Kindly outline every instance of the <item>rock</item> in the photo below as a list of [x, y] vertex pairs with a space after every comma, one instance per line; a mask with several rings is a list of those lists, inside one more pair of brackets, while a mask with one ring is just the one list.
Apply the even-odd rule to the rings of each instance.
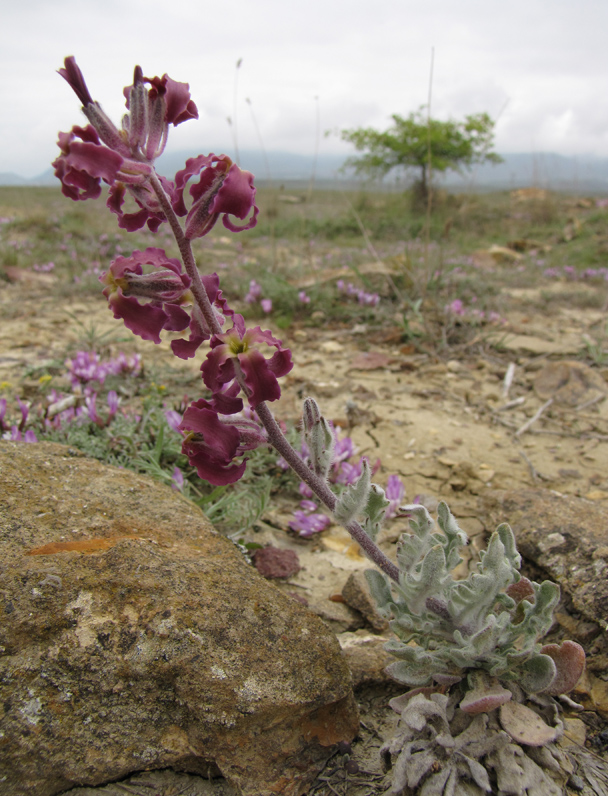
[[606, 383], [599, 373], [585, 364], [577, 361], [563, 361], [548, 363], [537, 375], [534, 381], [534, 389], [537, 395], [543, 400], [553, 398], [556, 402], [570, 406], [574, 406], [597, 400], [606, 395]]
[[366, 579], [364, 573], [359, 571], [351, 573], [342, 589], [341, 593], [344, 600], [350, 607], [360, 612], [364, 618], [374, 631], [381, 633], [388, 629], [388, 621], [379, 614], [374, 598], [372, 596]]
[[569, 495], [563, 495], [547, 490], [528, 490], [497, 492], [484, 496], [480, 503], [486, 526], [493, 529], [501, 522], [507, 522], [514, 531], [519, 551], [524, 557], [538, 565], [570, 595], [576, 609], [605, 629], [608, 610], [608, 509], [597, 503]]
[[293, 550], [276, 548], [278, 547], [269, 546], [264, 548], [258, 549], [252, 555], [255, 567], [262, 576], [268, 579], [285, 578], [289, 578], [298, 573], [300, 569], [299, 559], [297, 553]]
[[177, 493], [147, 477], [103, 465], [69, 448], [49, 443], [25, 444], [0, 441], [0, 646], [0, 684], [1, 696], [0, 777], [2, 792], [14, 796], [51, 796], [71, 787], [103, 784], [137, 771], [166, 768], [206, 776], [220, 773], [244, 796], [303, 793], [338, 741], [352, 739], [359, 727], [348, 669], [335, 639], [316, 616], [261, 578], [230, 542], [216, 532], [198, 508]]
[[394, 683], [385, 670], [388, 665], [394, 662], [394, 656], [385, 650], [384, 646], [389, 638], [371, 634], [363, 629], [353, 632], [343, 632], [338, 635], [339, 642], [352, 674], [353, 687], [357, 688], [362, 685]]

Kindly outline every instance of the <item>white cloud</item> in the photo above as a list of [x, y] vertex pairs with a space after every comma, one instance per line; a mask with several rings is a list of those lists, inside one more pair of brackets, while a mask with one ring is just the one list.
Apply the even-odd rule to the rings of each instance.
[[[310, 0], [305, 4], [288, 4], [281, 0], [174, 0], [170, 3], [158, 0], [56, 0], [52, 3], [24, 0], [3, 9], [0, 58], [4, 78], [0, 87], [0, 135], [3, 143], [0, 170], [32, 176], [44, 170], [55, 156], [56, 132], [81, 121], [76, 99], [55, 71], [68, 53], [77, 56], [93, 95], [118, 122], [123, 110], [121, 88], [130, 82], [135, 61], [141, 64], [146, 75], [168, 73], [177, 80], [188, 80], [202, 119], [182, 126], [173, 136], [172, 149], [192, 146], [197, 151], [220, 145], [230, 150], [233, 139], [225, 117], [234, 115], [235, 63], [244, 59], [238, 74], [237, 121], [241, 148], [256, 148], [259, 140], [251, 116], [252, 107], [266, 148], [312, 153], [315, 147], [317, 100], [322, 128], [388, 125], [391, 113], [408, 113], [427, 101], [432, 47], [435, 53], [431, 108], [440, 119], [486, 110], [495, 117], [509, 100], [497, 127], [497, 146], [504, 151], [554, 151], [608, 156], [608, 118], [604, 98], [608, 72], [604, 42], [608, 19], [608, 5], [592, 0], [512, 0], [510, 4], [477, 0], [431, 0], [424, 4], [408, 0]], [[321, 151], [350, 151], [338, 138], [322, 139]]]

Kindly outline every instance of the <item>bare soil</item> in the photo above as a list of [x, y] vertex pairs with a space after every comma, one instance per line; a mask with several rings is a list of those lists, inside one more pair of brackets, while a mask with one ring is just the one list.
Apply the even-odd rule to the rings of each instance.
[[[478, 499], [492, 491], [536, 487], [608, 504], [608, 401], [604, 400], [608, 375], [602, 356], [590, 359], [584, 336], [595, 333], [606, 316], [599, 311], [568, 306], [568, 283], [553, 287], [564, 294], [543, 313], [539, 291], [513, 288], [506, 326], [481, 328], [442, 355], [434, 345], [416, 347], [402, 339], [400, 329], [336, 328], [319, 319], [319, 324], [277, 333], [292, 350], [296, 367], [283, 381], [283, 397], [276, 409], [279, 419], [297, 422], [305, 395], [316, 397], [325, 415], [354, 440], [360, 453], [383, 463], [375, 478], [383, 486], [389, 474], [399, 474], [406, 486], [406, 502], [417, 496], [431, 509], [444, 499], [471, 538], [472, 563], [490, 531], [479, 518]], [[345, 533], [336, 526], [310, 540], [301, 540], [287, 528], [298, 496], [281, 496], [252, 536], [257, 541], [297, 550], [303, 569], [281, 588], [303, 597], [344, 641], [344, 633], [372, 634], [362, 619], [338, 597], [349, 573], [367, 566]], [[46, 284], [42, 274], [30, 274], [28, 282], [3, 285], [0, 294], [0, 382], [9, 382], [20, 396], [33, 388], [25, 375], [27, 368], [65, 355], [66, 347], [76, 345], [81, 333], [57, 295], [57, 287]], [[361, 733], [351, 752], [356, 767], [336, 753], [309, 793], [363, 796], [384, 792], [389, 784], [380, 764], [378, 749], [393, 730], [398, 717], [387, 708], [388, 699], [403, 689], [372, 676], [357, 692], [361, 711]], [[159, 772], [136, 775], [127, 781], [98, 789], [80, 788], [71, 793], [81, 796], [100, 789], [109, 794], [231, 794], [225, 782], [208, 783], [196, 777]], [[173, 359], [166, 340], [158, 347], [127, 334], [115, 351], [140, 352], [147, 367], [169, 365], [192, 377], [193, 397], [201, 359], [184, 362]], [[118, 329], [103, 297], [70, 299], [67, 309], [85, 324], [97, 326], [98, 333]], [[608, 711], [607, 703], [585, 709], [588, 749], [600, 755]], [[396, 521], [383, 532], [383, 546], [390, 551], [405, 523]], [[512, 383], [504, 379], [514, 365]]]

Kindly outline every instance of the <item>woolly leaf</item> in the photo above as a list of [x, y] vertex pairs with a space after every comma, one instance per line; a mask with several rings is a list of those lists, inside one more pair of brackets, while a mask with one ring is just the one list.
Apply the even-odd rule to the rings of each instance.
[[508, 524], [503, 523], [495, 530], [503, 544], [505, 557], [509, 560], [514, 569], [519, 570], [521, 566], [521, 556], [517, 550], [515, 537], [512, 530]]
[[390, 501], [385, 497], [385, 492], [379, 485], [372, 483], [370, 488], [368, 501], [364, 511], [363, 528], [374, 542], [385, 518], [386, 508], [390, 505]]
[[425, 685], [431, 682], [432, 668], [432, 657], [429, 655], [424, 663], [419, 661], [412, 663], [401, 660], [390, 664], [385, 670], [387, 674], [398, 682], [413, 686]]
[[368, 460], [362, 459], [362, 471], [360, 476], [354, 484], [349, 485], [338, 499], [334, 511], [334, 515], [341, 524], [347, 525], [354, 520], [360, 515], [368, 502], [370, 490], [370, 481], [371, 475]]
[[554, 661], [549, 655], [539, 654], [532, 656], [520, 666], [520, 677], [518, 677], [518, 682], [525, 691], [535, 693], [544, 690], [549, 687], [556, 675], [557, 671]]
[[388, 577], [384, 574], [376, 570], [370, 569], [365, 571], [365, 576], [372, 596], [377, 605], [378, 609], [383, 612], [390, 612], [394, 601], [391, 591]]
[[315, 473], [323, 478], [327, 477], [333, 460], [335, 441], [335, 436], [329, 424], [321, 412], [315, 400], [311, 398], [306, 398], [303, 407], [303, 424], [304, 440], [309, 450], [311, 467]]

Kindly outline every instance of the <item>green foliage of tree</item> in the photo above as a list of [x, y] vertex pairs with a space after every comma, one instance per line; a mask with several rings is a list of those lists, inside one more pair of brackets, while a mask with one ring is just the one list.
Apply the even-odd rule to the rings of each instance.
[[396, 114], [392, 115], [393, 125], [383, 132], [370, 128], [358, 128], [341, 130], [342, 140], [352, 143], [358, 151], [365, 153], [359, 157], [348, 158], [347, 165], [353, 167], [358, 174], [365, 174], [371, 177], [383, 177], [396, 168], [419, 168], [419, 179], [417, 185], [421, 196], [426, 197], [428, 189], [429, 171], [442, 173], [448, 170], [461, 171], [477, 163], [489, 162], [496, 163], [502, 162], [502, 158], [492, 150], [495, 123], [487, 113], [467, 115], [462, 121], [426, 119], [423, 105], [417, 112], [413, 112], [406, 118]]

